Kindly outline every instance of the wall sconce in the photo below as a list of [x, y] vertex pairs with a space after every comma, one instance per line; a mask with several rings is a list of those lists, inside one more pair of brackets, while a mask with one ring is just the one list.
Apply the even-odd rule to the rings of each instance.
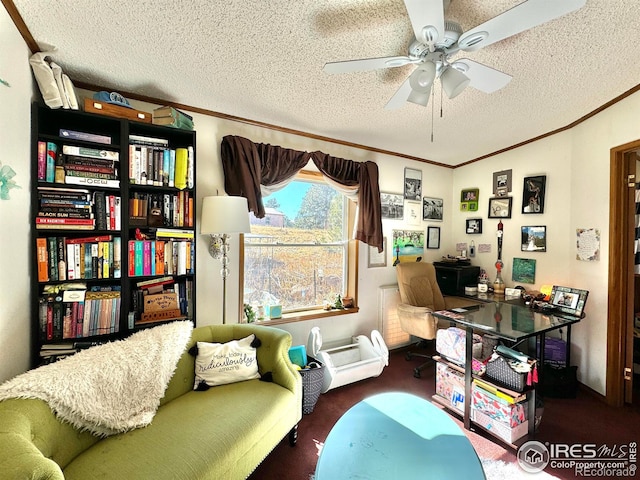
[[222, 316], [223, 324], [226, 324], [226, 279], [229, 274], [228, 259], [230, 233], [250, 233], [250, 228], [247, 198], [235, 196], [208, 196], [203, 199], [201, 212], [200, 233], [204, 235], [210, 235], [209, 252], [212, 257], [221, 261], [222, 265], [221, 274], [223, 281], [223, 312]]

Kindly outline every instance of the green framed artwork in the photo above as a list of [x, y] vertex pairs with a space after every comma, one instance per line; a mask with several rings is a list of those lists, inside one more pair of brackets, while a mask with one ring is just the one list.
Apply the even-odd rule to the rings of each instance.
[[512, 276], [512, 280], [515, 282], [534, 284], [535, 280], [536, 260], [534, 259], [514, 258], [513, 261]]
[[478, 211], [478, 203], [479, 191], [478, 187], [473, 189], [465, 189], [461, 190], [461, 196], [460, 211]]

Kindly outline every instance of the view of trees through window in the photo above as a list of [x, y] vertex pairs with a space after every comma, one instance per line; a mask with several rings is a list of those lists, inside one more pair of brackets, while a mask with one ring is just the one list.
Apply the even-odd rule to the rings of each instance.
[[284, 311], [309, 309], [335, 302], [337, 295], [344, 295], [347, 251], [345, 228], [346, 201], [343, 195], [324, 183], [295, 180], [281, 190], [263, 199], [267, 215], [260, 220], [251, 215], [251, 234], [245, 235], [244, 254], [244, 302], [253, 305], [281, 304]]

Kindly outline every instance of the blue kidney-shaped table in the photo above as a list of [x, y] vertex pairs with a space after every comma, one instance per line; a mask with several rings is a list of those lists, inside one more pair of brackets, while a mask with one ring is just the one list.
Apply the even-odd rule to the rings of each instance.
[[472, 445], [462, 430], [449, 415], [428, 401], [414, 395], [400, 392], [388, 392], [367, 398], [350, 408], [336, 423], [327, 437], [316, 467], [315, 480], [365, 479], [370, 480], [424, 480], [428, 479], [447, 480], [485, 480], [484, 472], [480, 461]]

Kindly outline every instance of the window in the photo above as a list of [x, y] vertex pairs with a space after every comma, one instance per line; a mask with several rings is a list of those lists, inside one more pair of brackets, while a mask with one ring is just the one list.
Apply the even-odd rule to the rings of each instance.
[[260, 220], [251, 215], [251, 234], [244, 235], [244, 248], [243, 303], [255, 306], [281, 303], [283, 312], [289, 319], [321, 310], [326, 304], [335, 304], [338, 295], [353, 297], [354, 276], [349, 266], [355, 256], [350, 226], [353, 222], [353, 203], [322, 180], [322, 175], [302, 171], [296, 179], [280, 190], [264, 198], [266, 216]]

